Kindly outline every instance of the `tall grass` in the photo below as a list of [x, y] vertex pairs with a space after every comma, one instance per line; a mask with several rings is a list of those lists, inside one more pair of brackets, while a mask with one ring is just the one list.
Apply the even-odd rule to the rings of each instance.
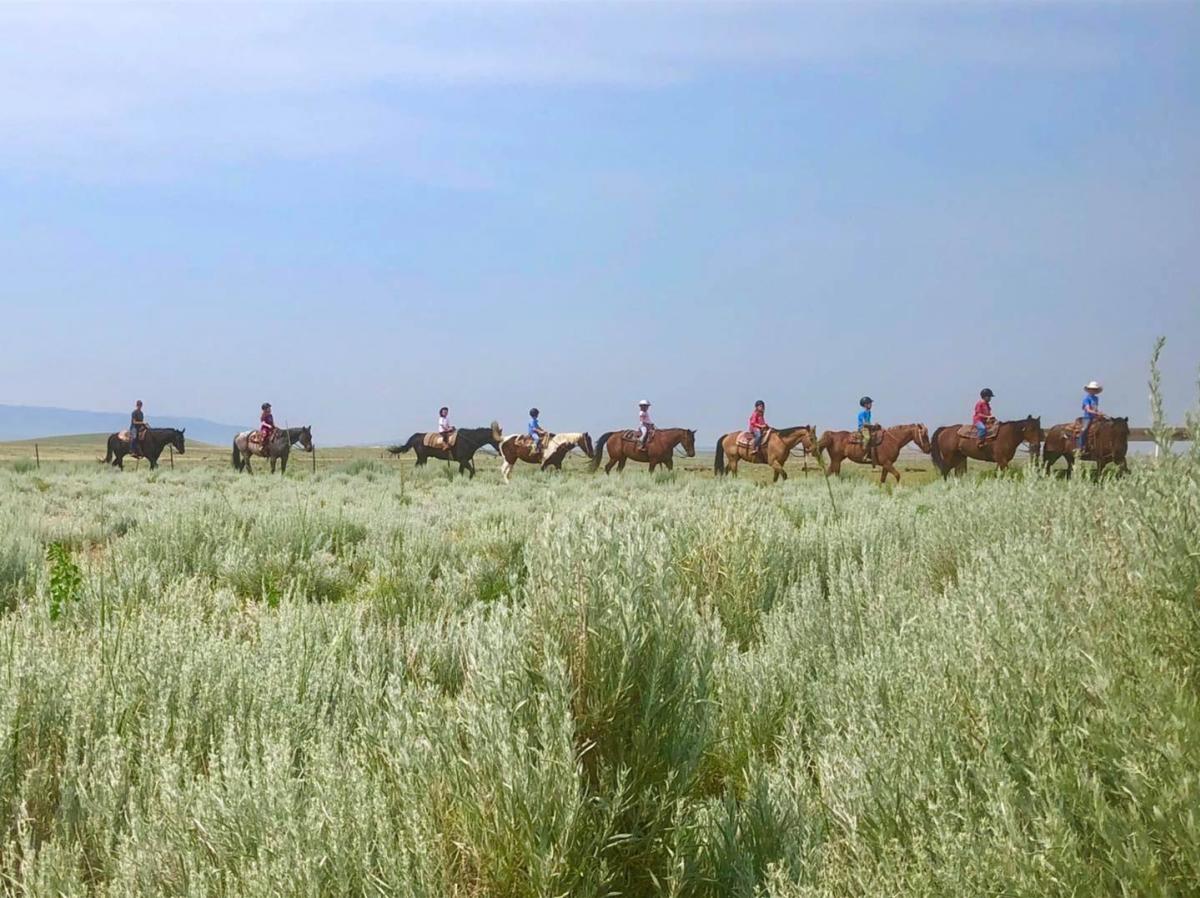
[[48, 490], [0, 469], [0, 593], [9, 608], [0, 619], [0, 793], [5, 811], [0, 867], [6, 893], [34, 895], [573, 895], [1194, 894], [1200, 872], [1200, 557], [1200, 458], [1186, 456], [1136, 464], [1130, 477], [1101, 484], [1028, 476], [881, 491], [860, 481], [835, 482], [836, 516], [822, 482], [793, 480], [774, 488], [680, 478], [519, 478], [506, 488], [485, 472], [470, 483], [432, 471], [401, 479], [383, 465], [357, 465], [283, 483], [213, 471], [163, 472], [155, 479], [80, 468], [47, 474]]

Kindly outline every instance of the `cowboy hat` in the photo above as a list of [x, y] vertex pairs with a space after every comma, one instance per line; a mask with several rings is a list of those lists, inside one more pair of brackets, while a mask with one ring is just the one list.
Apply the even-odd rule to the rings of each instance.
[[1104, 389], [1098, 381], [1092, 380], [1085, 386], [1084, 390], [1100, 392]]

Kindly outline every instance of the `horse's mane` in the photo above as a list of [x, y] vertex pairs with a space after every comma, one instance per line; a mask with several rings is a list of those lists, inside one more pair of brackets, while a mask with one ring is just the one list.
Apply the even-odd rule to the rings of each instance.
[[789, 436], [801, 429], [807, 429], [815, 434], [814, 428], [810, 425], [796, 425], [783, 428], [774, 428], [775, 433], [776, 433], [783, 437]]
[[572, 433], [554, 433], [549, 437], [543, 450], [543, 454], [549, 454], [559, 447], [565, 445], [575, 446], [583, 437], [583, 432], [574, 432]]
[[1025, 418], [1015, 419], [997, 422], [997, 427], [1009, 425], [1018, 425], [1022, 426], [1030, 422], [1037, 422], [1037, 416], [1027, 415]]

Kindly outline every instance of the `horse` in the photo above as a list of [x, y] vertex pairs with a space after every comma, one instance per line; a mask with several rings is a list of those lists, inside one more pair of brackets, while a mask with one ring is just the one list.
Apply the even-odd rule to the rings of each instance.
[[[185, 454], [184, 429], [166, 428], [146, 428], [139, 440], [139, 454], [133, 457], [144, 457], [148, 460], [151, 469], [157, 468], [160, 455], [167, 446], [172, 446], [180, 455]], [[131, 452], [131, 443], [127, 432], [112, 433], [107, 440], [107, 452], [103, 463], [110, 464], [123, 470], [123, 457]]]
[[669, 470], [673, 470], [673, 454], [676, 446], [682, 445], [687, 457], [695, 457], [695, 431], [683, 428], [655, 428], [650, 435], [645, 449], [639, 448], [637, 431], [616, 431], [603, 433], [595, 444], [597, 448], [590, 464], [590, 471], [595, 472], [603, 461], [604, 453], [606, 448], [611, 460], [604, 466], [607, 475], [615, 465], [621, 473], [629, 460], [648, 463], [650, 472], [662, 463]]
[[993, 462], [1002, 470], [1007, 468], [1020, 444], [1024, 442], [1028, 445], [1032, 454], [1037, 455], [1042, 434], [1039, 417], [1030, 415], [1023, 419], [1001, 422], [996, 425], [996, 437], [989, 439], [980, 449], [978, 439], [974, 432], [968, 437], [959, 436], [960, 425], [951, 425], [938, 428], [931, 437], [931, 456], [933, 463], [945, 480], [952, 469], [959, 476], [965, 473], [968, 458]]
[[429, 457], [458, 462], [460, 474], [466, 472], [472, 479], [475, 475], [475, 467], [472, 459], [475, 453], [486, 444], [498, 450], [503, 436], [499, 422], [492, 421], [490, 427], [478, 428], [460, 428], [456, 430], [456, 441], [450, 449], [425, 445], [426, 433], [420, 432], [414, 433], [405, 444], [390, 446], [388, 450], [392, 455], [398, 455], [410, 450], [414, 451], [417, 466], [425, 465]]
[[[922, 452], [928, 454], [931, 450], [930, 438], [925, 424], [915, 423], [892, 426], [881, 430], [880, 442], [875, 446], [875, 461], [882, 469], [880, 483], [885, 484], [889, 473], [893, 475], [898, 483], [901, 478], [894, 465], [902, 448], [910, 442], [915, 442]], [[871, 458], [861, 441], [852, 442], [851, 438], [859, 431], [825, 431], [817, 444], [817, 453], [829, 451], [829, 473], [839, 474], [842, 461], [847, 459], [859, 464], [871, 464]]]
[[[1126, 459], [1129, 435], [1128, 417], [1115, 418], [1101, 418], [1092, 422], [1089, 429], [1086, 447], [1080, 456], [1080, 460], [1091, 460], [1096, 462], [1097, 477], [1109, 463], [1116, 464], [1122, 473], [1129, 473]], [[1075, 424], [1058, 424], [1045, 433], [1042, 452], [1046, 473], [1061, 456], [1067, 460], [1066, 477], [1071, 478], [1077, 449]]]
[[773, 484], [781, 477], [786, 480], [788, 476], [784, 467], [791, 451], [799, 443], [810, 453], [814, 448], [815, 427], [804, 425], [772, 430], [765, 436], [759, 453], [755, 453], [752, 446], [738, 446], [738, 439], [743, 431], [735, 431], [724, 435], [717, 441], [713, 472], [719, 476], [726, 474], [726, 457], [728, 457], [728, 473], [737, 476], [739, 460], [755, 464], [769, 464], [773, 471]]
[[269, 442], [262, 446], [262, 450], [259, 454], [250, 450], [249, 436], [256, 431], [241, 432], [235, 436], [232, 446], [232, 464], [235, 470], [252, 474], [250, 463], [251, 456], [257, 454], [270, 460], [270, 472], [274, 474], [277, 460], [279, 460], [281, 474], [285, 474], [291, 445], [298, 443], [304, 451], [310, 452], [314, 449], [311, 438], [311, 426], [289, 428], [276, 428]]
[[513, 434], [503, 438], [499, 445], [499, 450], [501, 457], [501, 472], [505, 483], [509, 482], [511, 472], [517, 460], [541, 465], [542, 470], [553, 469], [561, 471], [563, 460], [572, 449], [577, 447], [589, 458], [593, 457], [594, 447], [588, 432], [578, 433], [548, 434], [542, 439], [543, 447], [540, 453], [534, 453], [532, 440], [520, 434]]

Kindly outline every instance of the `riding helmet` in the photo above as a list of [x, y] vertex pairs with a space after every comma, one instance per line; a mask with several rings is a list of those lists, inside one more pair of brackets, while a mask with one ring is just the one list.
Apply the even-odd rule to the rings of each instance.
[[539, 416], [540, 412], [536, 407], [529, 409], [529, 417], [535, 418]]
[[439, 410], [439, 414], [444, 414], [448, 413], [448, 407], [441, 407]]
[[994, 398], [995, 393], [989, 388], [984, 388], [980, 393], [981, 398], [985, 399], [989, 399]]
[[756, 400], [755, 404], [754, 404], [756, 408], [761, 406], [765, 408], [765, 404], [764, 400], [758, 399], [760, 400]]
[[264, 402], [261, 407], [263, 411], [271, 407], [271, 404], [268, 402]]
[[649, 406], [652, 404], [647, 400], [643, 399], [638, 403], [639, 407], [645, 406]]
[[865, 407], [869, 404], [873, 403], [873, 399], [868, 396], [863, 396], [859, 403], [861, 407]]

